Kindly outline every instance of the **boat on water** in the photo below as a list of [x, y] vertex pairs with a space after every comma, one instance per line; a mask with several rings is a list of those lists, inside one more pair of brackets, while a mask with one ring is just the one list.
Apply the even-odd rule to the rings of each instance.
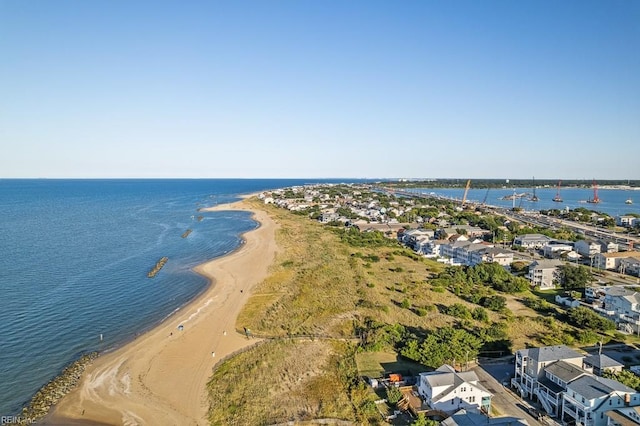
[[625, 204], [633, 204], [633, 200], [631, 198], [627, 198], [629, 199], [625, 200]]
[[593, 198], [588, 199], [586, 202], [592, 204], [599, 204], [601, 201], [598, 196], [598, 188], [597, 184], [595, 180], [593, 180], [593, 185], [592, 183], [594, 193]]
[[560, 196], [560, 192], [559, 194], [560, 189], [561, 181], [559, 181], [557, 186], [557, 190], [556, 194], [552, 200], [554, 202], [563, 202], [563, 200]]
[[536, 194], [535, 178], [533, 178], [532, 184], [533, 194], [530, 198], [529, 201], [533, 202], [537, 202], [539, 201], [539, 197]]

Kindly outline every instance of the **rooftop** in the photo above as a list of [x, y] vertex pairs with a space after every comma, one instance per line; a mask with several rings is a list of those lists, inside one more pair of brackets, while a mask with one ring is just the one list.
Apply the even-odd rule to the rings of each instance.
[[580, 368], [572, 364], [568, 363], [564, 361], [558, 361], [547, 367], [545, 370], [551, 374], [557, 377], [564, 382], [567, 383], [587, 373]]
[[625, 365], [604, 354], [597, 354], [586, 357], [583, 361], [584, 363], [594, 367], [602, 369], [605, 368], [619, 367]]
[[600, 398], [611, 394], [615, 392], [632, 393], [636, 393], [635, 390], [616, 381], [610, 379], [587, 375], [579, 378], [569, 384], [568, 388], [580, 395], [589, 400]]
[[562, 360], [584, 357], [584, 355], [564, 345], [557, 345], [555, 346], [550, 346], [535, 348], [530, 348], [528, 352], [528, 357], [539, 362], [544, 362]]
[[508, 425], [514, 426], [523, 425], [528, 425], [527, 421], [524, 419], [513, 417], [498, 417], [490, 418], [477, 412], [461, 409], [445, 420], [443, 420], [439, 425], [448, 426], [469, 426], [490, 425], [494, 426], [501, 425], [507, 426]]

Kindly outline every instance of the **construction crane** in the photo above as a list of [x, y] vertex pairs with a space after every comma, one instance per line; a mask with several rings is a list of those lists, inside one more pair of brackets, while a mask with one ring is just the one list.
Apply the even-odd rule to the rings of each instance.
[[462, 200], [462, 202], [461, 206], [464, 206], [466, 202], [468, 192], [470, 187], [471, 181], [470, 179], [469, 179], [466, 184], [466, 185], [464, 193]]
[[482, 203], [483, 207], [486, 203], [489, 193], [490, 188], [487, 188], [487, 190], [483, 199]]

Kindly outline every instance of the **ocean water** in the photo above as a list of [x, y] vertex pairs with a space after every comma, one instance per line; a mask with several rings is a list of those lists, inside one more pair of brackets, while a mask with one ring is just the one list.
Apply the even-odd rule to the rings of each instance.
[[[314, 182], [309, 180], [0, 180], [0, 369], [0, 416], [16, 414], [38, 389], [55, 376], [68, 364], [86, 352], [108, 350], [127, 341], [161, 321], [206, 288], [206, 280], [191, 271], [195, 265], [230, 252], [241, 244], [241, 234], [258, 226], [246, 212], [198, 212], [199, 208], [233, 201], [241, 194]], [[147, 273], [163, 255], [170, 259], [154, 279], [148, 279]], [[193, 232], [186, 238], [180, 237], [189, 228]]]
[[[559, 203], [551, 201], [557, 193], [557, 188], [536, 188], [536, 195], [540, 198], [538, 202], [528, 201], [533, 192], [533, 188], [517, 188], [516, 193], [527, 193], [527, 196], [515, 200], [515, 206], [527, 210], [562, 209], [568, 207], [572, 209], [580, 207], [609, 214], [615, 216], [631, 213], [640, 214], [640, 190], [599, 189], [598, 198], [602, 201], [596, 205], [585, 202], [594, 197], [593, 189], [581, 188], [561, 188], [559, 193], [564, 202]], [[470, 189], [467, 195], [468, 201], [481, 202], [486, 199], [486, 204], [507, 208], [514, 207], [514, 200], [503, 200], [502, 197], [511, 195], [515, 192], [512, 187], [502, 189]], [[441, 196], [462, 199], [464, 192], [464, 188], [424, 188], [411, 190], [428, 194], [432, 192]], [[634, 204], [625, 204], [626, 199], [631, 199]]]

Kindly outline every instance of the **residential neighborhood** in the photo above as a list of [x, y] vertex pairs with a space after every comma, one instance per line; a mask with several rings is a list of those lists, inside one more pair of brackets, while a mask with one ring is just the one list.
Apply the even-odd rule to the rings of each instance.
[[[469, 268], [484, 264], [496, 264], [508, 272], [527, 280], [532, 291], [541, 292], [553, 291], [556, 309], [587, 309], [597, 316], [612, 323], [618, 332], [628, 335], [640, 335], [640, 293], [633, 280], [640, 278], [640, 252], [634, 250], [632, 244], [626, 245], [600, 238], [589, 239], [579, 232], [565, 231], [560, 235], [520, 223], [508, 213], [462, 208], [435, 198], [398, 197], [367, 185], [334, 186], [326, 184], [283, 189], [259, 194], [262, 201], [310, 218], [336, 230], [364, 233], [377, 232], [425, 259], [429, 259], [449, 268]], [[589, 353], [564, 345], [521, 348], [514, 350], [514, 366], [510, 381], [501, 384], [505, 390], [525, 402], [528, 412], [508, 416], [500, 409], [501, 416], [495, 416], [492, 409], [495, 387], [487, 387], [475, 372], [447, 363], [415, 375], [415, 384], [406, 385], [402, 406], [415, 415], [425, 414], [444, 425], [519, 424], [605, 425], [640, 424], [640, 392], [605, 375], [631, 371], [630, 365], [603, 353]], [[573, 288], [564, 284], [566, 267], [578, 269], [590, 277], [581, 287]], [[616, 217], [617, 226], [636, 226], [636, 217]], [[580, 290], [556, 293], [559, 288]], [[480, 368], [475, 360], [473, 366]]]

